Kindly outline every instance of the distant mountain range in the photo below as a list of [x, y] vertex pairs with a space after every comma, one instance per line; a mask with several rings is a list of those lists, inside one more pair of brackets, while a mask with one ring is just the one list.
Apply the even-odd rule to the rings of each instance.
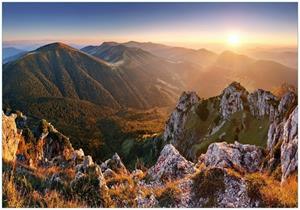
[[149, 42], [143, 43], [130, 41], [126, 43], [105, 42], [99, 46], [88, 46], [78, 50], [62, 43], [49, 44], [29, 52], [21, 52], [21, 56], [3, 66], [3, 93], [4, 99], [12, 97], [16, 99], [47, 97], [54, 98], [65, 97], [77, 100], [84, 100], [96, 104], [114, 108], [129, 107], [143, 109], [173, 105], [182, 91], [187, 90], [196, 90], [199, 95], [206, 98], [220, 93], [223, 87], [233, 81], [242, 82], [251, 91], [258, 88], [273, 89], [285, 83], [297, 86], [297, 70], [272, 61], [255, 59], [229, 51], [219, 54], [203, 49], [197, 50], [163, 45]]
[[23, 55], [27, 53], [27, 51], [20, 49], [12, 47], [4, 47], [2, 50], [2, 59], [3, 63], [5, 63], [15, 60], [19, 58]]

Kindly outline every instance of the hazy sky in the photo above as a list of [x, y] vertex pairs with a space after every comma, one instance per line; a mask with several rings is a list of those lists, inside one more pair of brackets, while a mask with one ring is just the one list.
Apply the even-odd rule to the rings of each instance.
[[38, 42], [42, 40], [51, 41], [61, 41], [69, 43], [86, 44], [100, 44], [104, 41], [115, 41], [122, 42], [131, 40], [156, 42], [199, 47], [204, 44], [225, 44], [231, 35], [237, 36], [241, 45], [246, 45], [250, 43], [264, 44], [291, 45], [297, 45], [297, 29], [298, 25], [297, 8], [297, 3], [3, 3], [3, 41], [24, 41]]

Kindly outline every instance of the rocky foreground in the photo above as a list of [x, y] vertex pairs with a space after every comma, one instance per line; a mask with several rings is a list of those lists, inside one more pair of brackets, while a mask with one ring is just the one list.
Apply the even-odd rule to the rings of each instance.
[[298, 127], [298, 107], [289, 105], [295, 100], [293, 93], [289, 93], [282, 98], [277, 105], [266, 102], [276, 99], [270, 93], [259, 90], [250, 94], [235, 84], [224, 90], [221, 101], [220, 112], [224, 120], [234, 113], [245, 108], [245, 93], [249, 107], [250, 112], [259, 117], [267, 114], [271, 118], [266, 148], [248, 144], [219, 142], [210, 144], [206, 152], [200, 155], [197, 160], [192, 162], [186, 159], [176, 148], [180, 147], [179, 141], [187, 116], [185, 112], [201, 99], [194, 93], [184, 93], [166, 125], [165, 139], [172, 139], [165, 144], [155, 165], [148, 169], [143, 168], [130, 171], [126, 168], [118, 154], [103, 162], [95, 162], [91, 156], [85, 154], [82, 149], [75, 150], [67, 137], [62, 134], [46, 121], [42, 121], [33, 133], [27, 130], [18, 130], [16, 124], [22, 123], [27, 120], [22, 116], [2, 114], [3, 134], [3, 205], [7, 207], [297, 207]]

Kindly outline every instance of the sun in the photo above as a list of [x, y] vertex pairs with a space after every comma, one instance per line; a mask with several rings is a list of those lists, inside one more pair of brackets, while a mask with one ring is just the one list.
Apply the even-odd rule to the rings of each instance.
[[227, 43], [232, 46], [238, 46], [240, 43], [240, 37], [236, 34], [230, 34], [227, 38]]

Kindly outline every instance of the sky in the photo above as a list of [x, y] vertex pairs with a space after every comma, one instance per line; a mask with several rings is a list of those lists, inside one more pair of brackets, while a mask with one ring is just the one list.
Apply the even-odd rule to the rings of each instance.
[[33, 43], [59, 41], [81, 45], [94, 44], [100, 45], [104, 41], [111, 41], [124, 42], [132, 40], [145, 42], [149, 41], [197, 48], [206, 45], [216, 45], [221, 44], [233, 47], [251, 45], [268, 45], [297, 46], [298, 20], [297, 3], [170, 3], [18, 3], [3, 3], [3, 43]]

